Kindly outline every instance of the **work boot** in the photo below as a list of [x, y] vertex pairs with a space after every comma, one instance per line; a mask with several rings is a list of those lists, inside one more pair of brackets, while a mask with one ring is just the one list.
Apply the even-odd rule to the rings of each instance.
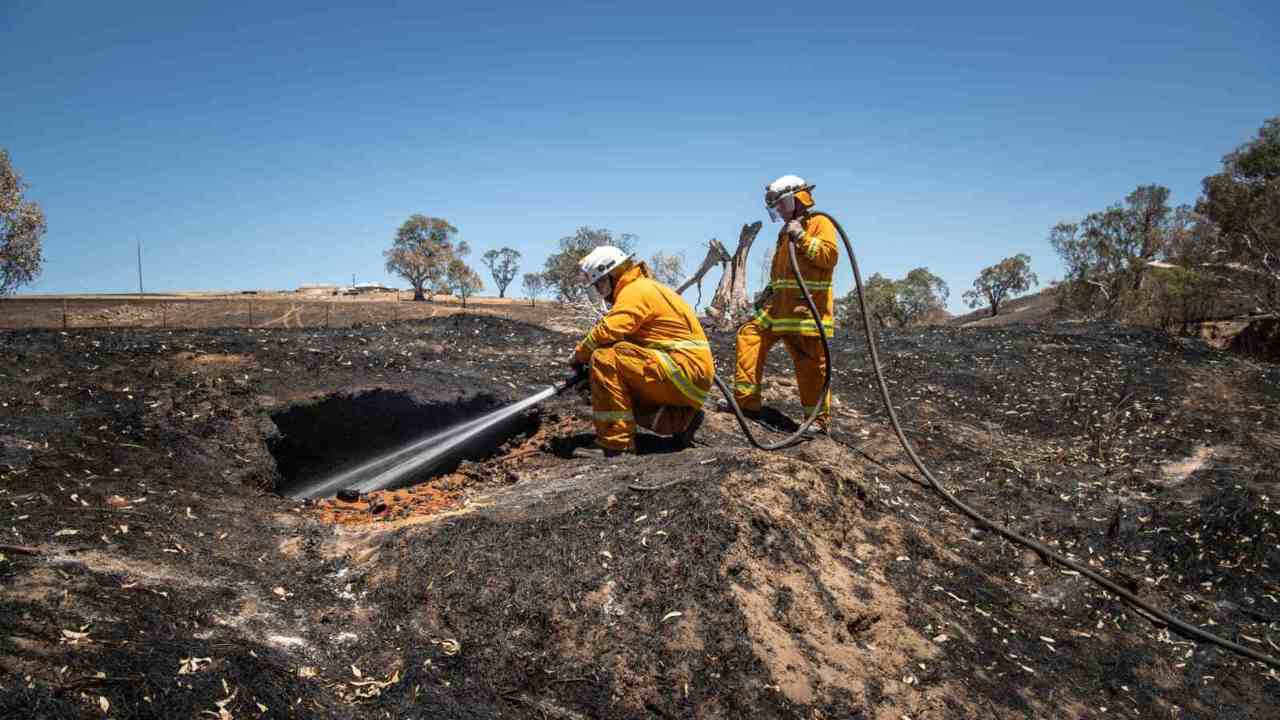
[[693, 446], [695, 434], [700, 429], [705, 417], [705, 412], [699, 409], [693, 416], [688, 426], [683, 430], [673, 436], [675, 443], [677, 449], [686, 449]]

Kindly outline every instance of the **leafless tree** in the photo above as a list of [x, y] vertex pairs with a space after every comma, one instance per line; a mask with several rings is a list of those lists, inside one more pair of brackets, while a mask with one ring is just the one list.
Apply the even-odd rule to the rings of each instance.
[[706, 273], [715, 267], [725, 267], [729, 261], [731, 257], [723, 245], [717, 239], [713, 238], [709, 241], [706, 255], [695, 272], [677, 288], [677, 293], [681, 294], [691, 286], [697, 287], [698, 295], [694, 308], [700, 305], [702, 297], [702, 289], [701, 282]]
[[747, 292], [747, 266], [750, 249], [762, 227], [762, 222], [757, 222], [742, 225], [737, 246], [720, 280], [707, 314], [715, 319], [722, 328], [732, 327], [752, 311], [751, 300]]
[[660, 250], [650, 258], [649, 263], [650, 269], [655, 279], [664, 284], [673, 287], [679, 284], [684, 276], [684, 258], [681, 254], [669, 255]]

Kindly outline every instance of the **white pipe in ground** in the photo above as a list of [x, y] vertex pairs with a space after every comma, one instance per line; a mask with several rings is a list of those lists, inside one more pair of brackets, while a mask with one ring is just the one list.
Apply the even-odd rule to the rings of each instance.
[[527, 409], [551, 397], [562, 388], [558, 386], [551, 386], [526, 399], [492, 412], [482, 417], [417, 440], [387, 452], [360, 465], [302, 487], [291, 493], [296, 499], [334, 496], [339, 490], [350, 488], [364, 494], [397, 486], [442, 464], [469, 441], [488, 432]]

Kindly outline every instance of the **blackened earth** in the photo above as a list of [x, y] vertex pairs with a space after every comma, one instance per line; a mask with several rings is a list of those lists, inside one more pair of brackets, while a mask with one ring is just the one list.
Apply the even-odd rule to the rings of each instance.
[[[601, 718], [1266, 717], [1273, 714], [1280, 681], [1262, 666], [1171, 634], [1069, 572], [972, 528], [917, 482], [886, 427], [862, 340], [849, 334], [835, 340], [835, 435], [775, 455], [749, 450], [728, 415], [711, 413], [694, 448], [679, 453], [648, 439], [646, 455], [605, 461], [574, 457], [573, 447], [589, 439], [588, 413], [574, 393], [549, 401], [530, 418], [524, 435], [506, 436], [429, 485], [458, 501], [436, 514], [385, 511], [357, 526], [330, 522], [329, 506], [283, 498], [274, 448], [291, 441], [274, 421], [330, 403], [338, 416], [412, 418], [414, 407], [484, 409], [520, 398], [560, 378], [575, 336], [490, 316], [459, 315], [430, 321], [344, 330], [17, 331], [0, 336], [0, 717]], [[1100, 324], [887, 330], [882, 338], [886, 372], [910, 437], [948, 487], [994, 517], [1112, 575], [1151, 601], [1243, 644], [1280, 654], [1280, 369], [1151, 332]], [[768, 402], [793, 418], [800, 413], [784, 352], [773, 356]], [[732, 336], [713, 337], [720, 372], [731, 374]], [[658, 492], [632, 491], [631, 484], [673, 482]]]

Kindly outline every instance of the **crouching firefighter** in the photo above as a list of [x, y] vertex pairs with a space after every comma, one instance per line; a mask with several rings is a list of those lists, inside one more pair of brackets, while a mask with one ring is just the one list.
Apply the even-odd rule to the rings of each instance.
[[634, 451], [637, 425], [661, 435], [675, 436], [678, 447], [687, 447], [702, 420], [702, 407], [712, 382], [714, 366], [706, 336], [692, 309], [671, 289], [653, 279], [647, 267], [616, 247], [603, 246], [593, 250], [578, 264], [585, 278], [610, 305], [610, 309], [577, 346], [571, 361], [575, 367], [590, 364], [590, 384], [596, 442], [605, 458]]
[[827, 369], [817, 325], [791, 269], [787, 244], [794, 245], [800, 272], [819, 312], [824, 332], [831, 338], [834, 329], [832, 276], [838, 259], [837, 231], [829, 218], [809, 214], [815, 203], [811, 193], [814, 186], [793, 175], [785, 175], [766, 186], [765, 204], [772, 221], [783, 221], [773, 256], [769, 282], [752, 319], [739, 328], [736, 339], [735, 399], [745, 415], [759, 417], [762, 406], [763, 373], [768, 352], [776, 342], [781, 341], [793, 360], [800, 399], [806, 418], [817, 411], [815, 422], [806, 434], [826, 433], [829, 425], [830, 394], [820, 397]]

